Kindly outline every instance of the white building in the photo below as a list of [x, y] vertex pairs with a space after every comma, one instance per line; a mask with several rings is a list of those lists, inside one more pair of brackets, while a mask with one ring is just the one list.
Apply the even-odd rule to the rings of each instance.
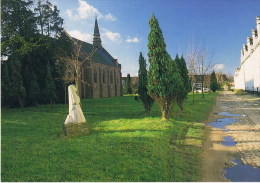
[[252, 37], [247, 37], [247, 44], [243, 44], [243, 48], [241, 51], [241, 62], [239, 68], [236, 69], [235, 75], [234, 77], [235, 89], [240, 89], [254, 91], [260, 91], [260, 16], [256, 16], [256, 29], [252, 29]]

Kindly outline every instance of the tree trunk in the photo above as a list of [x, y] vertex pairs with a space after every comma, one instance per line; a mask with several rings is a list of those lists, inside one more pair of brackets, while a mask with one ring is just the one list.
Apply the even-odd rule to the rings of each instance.
[[65, 95], [65, 101], [64, 101], [66, 105], [67, 103], [67, 90], [66, 83], [64, 83]]
[[201, 84], [202, 88], [202, 98], [204, 98], [204, 75], [202, 75], [201, 81], [203, 82], [201, 83], [202, 85]]
[[162, 112], [162, 120], [164, 121], [169, 119], [169, 110], [167, 109], [163, 109]]
[[181, 100], [177, 100], [177, 103], [179, 107], [181, 110], [182, 112], [184, 110], [183, 103]]
[[20, 107], [23, 108], [24, 106], [24, 102], [25, 102], [23, 97], [19, 97], [18, 99]]
[[151, 105], [147, 104], [146, 103], [145, 108], [146, 112], [149, 113], [151, 109]]
[[195, 103], [194, 98], [194, 87], [192, 82], [192, 87], [193, 99], [193, 105]]
[[172, 107], [171, 106], [169, 103], [169, 101], [164, 101], [166, 102], [163, 102], [161, 107], [162, 115], [162, 120], [168, 120], [170, 116], [170, 112]]

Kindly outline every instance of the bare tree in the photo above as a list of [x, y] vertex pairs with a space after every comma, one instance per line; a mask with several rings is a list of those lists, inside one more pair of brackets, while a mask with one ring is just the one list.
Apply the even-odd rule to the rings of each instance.
[[208, 74], [214, 65], [213, 63], [212, 65], [213, 52], [209, 57], [206, 49], [203, 50], [199, 48], [197, 49], [196, 49], [192, 46], [190, 46], [186, 58], [188, 66], [189, 73], [191, 80], [192, 83], [191, 83], [193, 95], [193, 105], [194, 103], [194, 91], [195, 83], [199, 77], [199, 82], [201, 83], [202, 97], [203, 99], [204, 97], [204, 83], [205, 75]]
[[[82, 79], [83, 70], [83, 66], [86, 61], [92, 59], [93, 55], [98, 48], [93, 48], [93, 50], [89, 53], [83, 52], [82, 49], [82, 43], [79, 41], [74, 41], [73, 44], [72, 52], [70, 53], [65, 53], [61, 50], [58, 57], [57, 56], [56, 67], [57, 71], [59, 72], [62, 77], [60, 78], [63, 82], [65, 86], [69, 83], [75, 83], [78, 93], [79, 97], [80, 95], [81, 97], [79, 87], [80, 83], [81, 83], [89, 85], [89, 83], [88, 83]], [[65, 90], [66, 92], [66, 87]]]

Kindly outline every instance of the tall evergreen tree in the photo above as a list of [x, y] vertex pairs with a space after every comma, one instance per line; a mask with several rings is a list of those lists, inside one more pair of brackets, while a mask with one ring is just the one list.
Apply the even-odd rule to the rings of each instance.
[[7, 66], [8, 62], [7, 61], [3, 61], [1, 66], [1, 102], [2, 106], [7, 106], [8, 108], [10, 101], [10, 78], [9, 74], [8, 65]]
[[[52, 73], [54, 78], [60, 78], [59, 73], [54, 71], [55, 63], [57, 56], [57, 50], [64, 50], [68, 51], [68, 46], [62, 43], [65, 41], [61, 37], [63, 20], [59, 15], [59, 11], [55, 5], [54, 8], [48, 0], [39, 0], [37, 5], [37, 0], [2, 0], [1, 5], [1, 36], [1, 56], [7, 56], [10, 67], [13, 66], [14, 57], [18, 57], [20, 64], [20, 74], [23, 79], [22, 83], [25, 89], [26, 93], [29, 92], [24, 102], [31, 105], [32, 100], [29, 98], [34, 95], [29, 95], [31, 88], [37, 88], [37, 83], [40, 88], [39, 103], [44, 103], [45, 89], [45, 82], [46, 70], [44, 69], [48, 60], [52, 71]], [[59, 100], [60, 102], [64, 100], [64, 90], [61, 81], [54, 80], [55, 88], [59, 90]], [[26, 76], [26, 67], [34, 68], [33, 69], [36, 79], [35, 81], [32, 80], [31, 73], [28, 73], [29, 77]], [[35, 14], [32, 10], [32, 7], [36, 7]], [[49, 38], [51, 37], [54, 37], [58, 39]], [[39, 29], [42, 34], [39, 34]], [[40, 6], [40, 10], [37, 10]]]
[[162, 112], [162, 120], [169, 119], [171, 110], [173, 106], [175, 100], [178, 93], [178, 89], [181, 84], [181, 79], [177, 70], [176, 64], [171, 58], [169, 54], [167, 53], [163, 35], [158, 22], [153, 14], [149, 22], [150, 28], [150, 32], [148, 38], [149, 42], [148, 43], [148, 52], [150, 67], [148, 73], [148, 93], [159, 105]]
[[188, 71], [185, 60], [184, 61], [183, 55], [180, 59], [177, 54], [175, 60], [182, 82], [182, 86], [178, 89], [180, 89], [176, 100], [178, 105], [182, 111], [184, 109], [183, 106], [183, 102], [187, 95], [190, 90], [190, 82], [189, 78]]
[[126, 83], [125, 84], [125, 88], [126, 94], [132, 94], [131, 81], [131, 79], [130, 74], [127, 74]]
[[13, 55], [10, 61], [9, 73], [10, 77], [10, 83], [11, 87], [10, 92], [10, 97], [12, 106], [16, 106], [19, 104], [20, 107], [24, 107], [25, 98], [26, 96], [26, 92], [25, 88], [23, 84], [23, 79], [21, 73], [21, 64], [18, 56], [17, 55]]
[[216, 75], [214, 69], [212, 73], [211, 72], [210, 85], [210, 89], [214, 92], [219, 89], [219, 85], [217, 81]]
[[45, 97], [47, 102], [53, 104], [54, 104], [57, 98], [55, 90], [56, 89], [55, 86], [52, 76], [51, 72], [51, 68], [49, 62], [47, 62], [47, 67], [46, 65], [47, 72], [45, 80]]
[[26, 66], [25, 69], [26, 82], [25, 87], [26, 85], [27, 101], [27, 105], [30, 105], [34, 106], [38, 104], [39, 99], [39, 95], [40, 91], [38, 83], [36, 78], [35, 73], [29, 66]]
[[138, 74], [139, 78], [138, 87], [139, 100], [142, 102], [145, 108], [146, 112], [148, 112], [150, 111], [152, 106], [154, 102], [154, 101], [148, 94], [147, 83], [148, 85], [147, 76], [146, 61], [141, 52], [140, 51], [139, 60], [139, 69]]

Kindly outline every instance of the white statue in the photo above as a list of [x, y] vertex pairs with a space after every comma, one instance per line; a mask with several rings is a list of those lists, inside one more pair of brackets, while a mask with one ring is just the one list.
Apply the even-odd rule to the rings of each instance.
[[86, 120], [80, 106], [80, 99], [76, 92], [78, 91], [74, 85], [70, 85], [68, 88], [69, 107], [69, 113], [65, 121], [65, 125], [68, 124], [82, 123], [86, 122]]

